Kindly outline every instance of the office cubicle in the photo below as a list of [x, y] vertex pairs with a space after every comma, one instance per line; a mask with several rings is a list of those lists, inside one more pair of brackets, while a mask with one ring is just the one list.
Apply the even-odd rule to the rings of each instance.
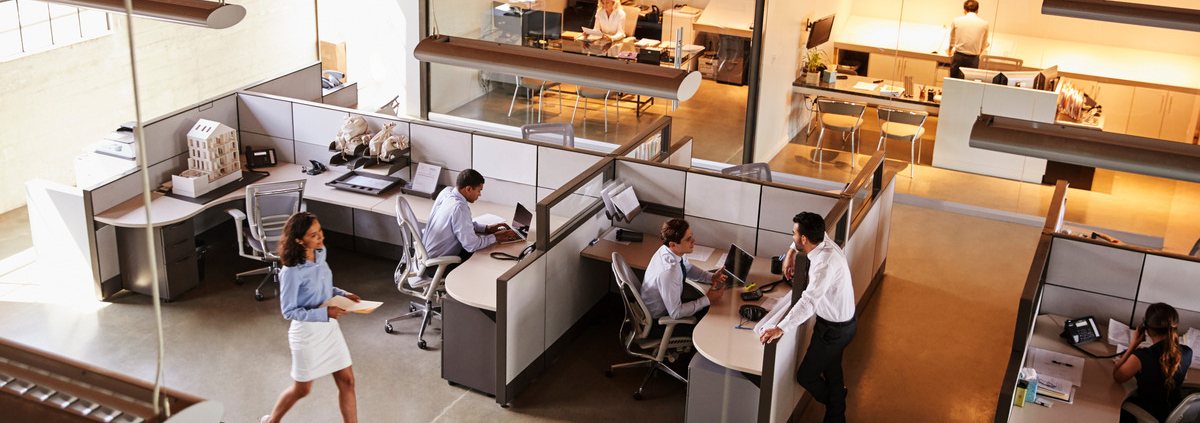
[[[616, 154], [596, 164], [538, 203], [538, 227], [551, 229], [538, 234], [538, 252], [502, 276], [497, 287], [497, 403], [508, 404], [560, 355], [579, 329], [578, 323], [611, 291], [610, 270], [606, 263], [584, 258], [579, 254], [593, 240], [613, 225], [650, 234], [657, 233], [663, 222], [672, 217], [684, 217], [691, 223], [698, 244], [722, 250], [735, 243], [755, 255], [768, 256], [784, 252], [791, 240], [792, 215], [803, 210], [814, 211], [840, 223], [830, 228], [831, 236], [840, 233], [839, 243], [845, 246], [860, 309], [881, 276], [885, 259], [888, 230], [890, 223], [893, 174], [883, 175], [883, 153], [878, 153], [864, 171], [870, 174], [844, 192], [831, 192], [750, 180], [711, 172], [623, 157]], [[760, 421], [785, 421], [801, 399], [801, 391], [790, 376], [777, 378], [773, 375], [793, 375], [808, 337], [797, 337], [795, 342], [773, 343], [765, 357], [763, 390]], [[634, 186], [645, 211], [631, 222], [612, 222], [604, 212], [599, 193], [605, 182], [619, 180]], [[563, 224], [551, 224], [552, 216]]]
[[1123, 244], [1116, 244], [1064, 233], [1062, 229], [1070, 224], [1064, 221], [1068, 183], [1060, 181], [1055, 190], [1030, 270], [1020, 297], [1012, 347], [997, 404], [995, 422], [1008, 422], [1018, 373], [1024, 363], [1037, 316], [1049, 314], [1072, 318], [1092, 315], [1097, 323], [1106, 325], [1110, 319], [1135, 328], [1150, 303], [1163, 302], [1175, 307], [1179, 315], [1181, 331], [1191, 327], [1200, 327], [1200, 295], [1196, 294], [1194, 282], [1200, 279], [1200, 258], [1164, 252], [1160, 250]]

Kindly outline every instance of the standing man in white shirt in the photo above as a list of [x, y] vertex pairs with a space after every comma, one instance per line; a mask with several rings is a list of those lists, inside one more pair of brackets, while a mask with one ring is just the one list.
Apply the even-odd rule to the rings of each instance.
[[624, 10], [619, 6], [615, 0], [600, 0], [600, 4], [595, 16], [595, 23], [593, 29], [602, 33], [611, 40], [620, 40], [626, 36], [624, 31], [626, 15]]
[[759, 340], [765, 344], [773, 341], [787, 332], [795, 333], [799, 326], [815, 314], [816, 321], [809, 346], [797, 372], [797, 381], [818, 401], [827, 406], [823, 422], [845, 422], [846, 398], [848, 392], [844, 384], [842, 361], [843, 351], [855, 336], [857, 325], [855, 314], [854, 292], [849, 267], [843, 251], [825, 235], [825, 222], [821, 216], [810, 212], [802, 212], [793, 218], [793, 243], [787, 253], [783, 264], [786, 277], [793, 277], [797, 246], [805, 253], [809, 261], [808, 284], [799, 300], [777, 326], [764, 330]]
[[[695, 241], [687, 220], [676, 218], [665, 222], [660, 232], [664, 243], [655, 253], [647, 267], [645, 279], [640, 292], [653, 321], [668, 315], [674, 320], [690, 316], [703, 317], [711, 303], [719, 299], [724, 292], [724, 287], [717, 287], [727, 279], [722, 267], [713, 272], [707, 272], [693, 265], [683, 255], [693, 252]], [[715, 284], [702, 298], [685, 302], [681, 299], [685, 277], [699, 282]], [[693, 325], [678, 325], [672, 336], [685, 336], [691, 333]]]
[[[474, 203], [481, 195], [485, 181], [482, 175], [474, 169], [466, 169], [459, 174], [455, 189], [443, 189], [434, 203], [428, 223], [422, 236], [422, 240], [430, 257], [459, 256], [464, 262], [472, 256], [474, 252], [496, 243], [517, 239], [517, 234], [503, 222], [488, 226], [473, 221], [469, 203]], [[432, 276], [437, 268], [431, 267], [426, 269], [427, 276]], [[451, 264], [447, 269], [447, 273], [455, 268], [459, 264]]]
[[949, 48], [952, 54], [950, 75], [952, 78], [963, 79], [964, 75], [960, 67], [975, 68], [979, 67], [979, 57], [989, 44], [987, 39], [988, 33], [988, 23], [977, 16], [979, 4], [976, 0], [966, 0], [963, 5], [964, 15], [954, 19], [951, 26]]

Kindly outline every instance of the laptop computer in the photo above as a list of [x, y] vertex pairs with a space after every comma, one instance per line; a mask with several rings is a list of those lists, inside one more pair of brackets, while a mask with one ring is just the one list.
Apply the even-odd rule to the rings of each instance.
[[754, 257], [750, 254], [740, 248], [735, 244], [731, 244], [724, 263], [725, 273], [732, 280], [726, 283], [731, 285], [735, 283], [739, 286], [745, 285]]
[[527, 238], [533, 216], [531, 212], [526, 208], [522, 204], [518, 203], [516, 209], [513, 219], [510, 226], [518, 236], [518, 238], [508, 241], [500, 242], [500, 244], [505, 244], [525, 241]]

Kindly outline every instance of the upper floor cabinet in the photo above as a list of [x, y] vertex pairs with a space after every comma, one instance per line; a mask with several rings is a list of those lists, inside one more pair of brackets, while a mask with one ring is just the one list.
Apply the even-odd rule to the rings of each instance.
[[1139, 136], [1191, 143], [1195, 136], [1197, 117], [1200, 113], [1197, 103], [1197, 96], [1193, 94], [1140, 87], [1136, 87], [1133, 93], [1126, 133]]

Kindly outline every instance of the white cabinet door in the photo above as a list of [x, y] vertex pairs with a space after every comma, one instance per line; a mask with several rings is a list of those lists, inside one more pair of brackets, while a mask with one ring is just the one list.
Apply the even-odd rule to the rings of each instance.
[[1159, 138], [1167, 140], [1191, 143], [1195, 135], [1197, 114], [1196, 105], [1197, 95], [1177, 92], [1170, 92], [1167, 96], [1167, 102], [1165, 111], [1163, 115]]
[[870, 53], [869, 58], [867, 76], [871, 78], [890, 80], [897, 80], [899, 75], [899, 61], [897, 57], [889, 54], [875, 53]]
[[1126, 133], [1132, 135], [1158, 139], [1162, 125], [1162, 118], [1166, 104], [1167, 92], [1163, 90], [1136, 87], [1133, 93]]
[[1097, 83], [1096, 99], [1102, 107], [1105, 132], [1125, 133], [1130, 119], [1131, 105], [1133, 101], [1134, 87], [1126, 85], [1107, 83]]

